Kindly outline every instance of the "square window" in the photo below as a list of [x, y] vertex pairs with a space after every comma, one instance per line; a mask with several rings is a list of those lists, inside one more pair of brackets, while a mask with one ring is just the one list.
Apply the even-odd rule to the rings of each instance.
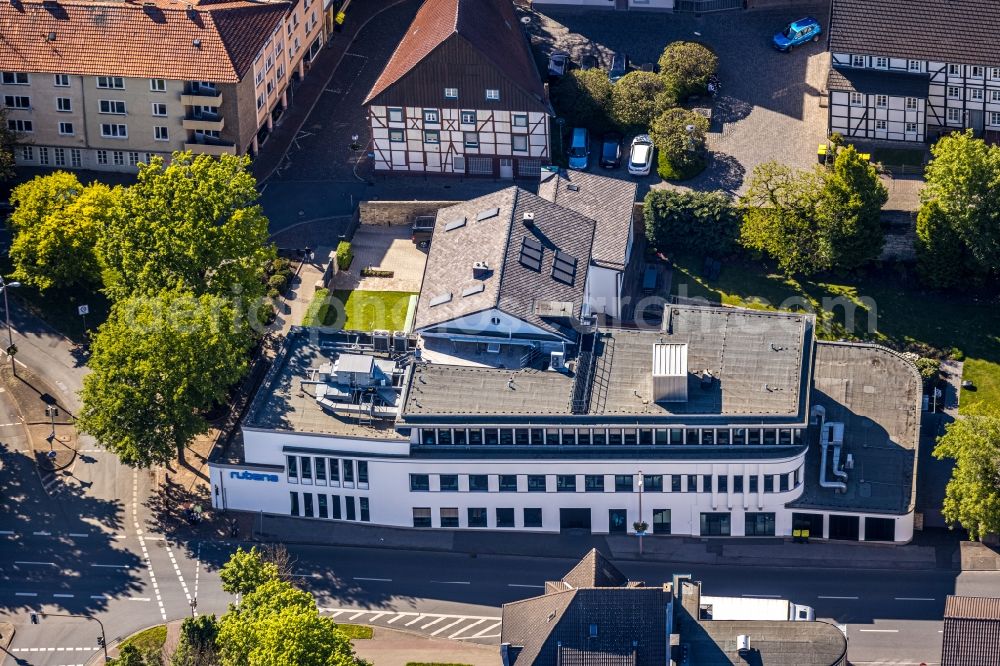
[[415, 507], [412, 509], [413, 519], [413, 527], [422, 528], [427, 528], [432, 526], [431, 509], [428, 507]]
[[947, 89], [947, 94], [948, 98], [953, 99], [961, 99], [961, 89], [956, 86], [949, 86]]
[[59, 122], [59, 134], [66, 136], [74, 134], [74, 128], [73, 123], [69, 122]]
[[445, 87], [444, 90], [444, 97], [447, 99], [458, 99], [458, 88], [453, 88]]
[[54, 74], [54, 85], [57, 87], [69, 87], [70, 83], [68, 74]]
[[440, 524], [442, 528], [455, 527], [456, 529], [459, 525], [458, 516], [458, 508], [444, 508], [444, 507], [439, 510], [440, 516]]
[[917, 110], [918, 103], [917, 98], [911, 97], [906, 97], [905, 100], [905, 106], [906, 110]]
[[515, 526], [514, 517], [514, 508], [496, 508], [496, 528], [505, 528], [509, 527], [511, 528]]
[[745, 517], [745, 536], [775, 536], [775, 513], [746, 512]]
[[662, 492], [664, 487], [663, 484], [663, 475], [644, 475], [642, 479], [642, 487], [645, 492]]
[[851, 61], [852, 67], [861, 68], [865, 67], [865, 56], [861, 55], [853, 55]]
[[730, 513], [701, 513], [700, 522], [701, 529], [700, 534], [703, 536], [731, 536]]
[[512, 119], [512, 125], [515, 127], [528, 128], [528, 116], [525, 114], [513, 114]]
[[850, 106], [862, 106], [864, 102], [864, 98], [862, 93], [856, 92], [850, 92]]
[[389, 130], [389, 136], [390, 142], [396, 143], [400, 143], [404, 142], [404, 130]]
[[874, 59], [874, 68], [887, 69], [888, 67], [888, 58], [880, 56]]
[[881, 108], [886, 108], [888, 105], [888, 97], [885, 95], [876, 95], [876, 100], [875, 106]]
[[653, 509], [653, 534], [671, 534], [671, 509]]
[[57, 111], [62, 112], [72, 112], [72, 102], [71, 98], [59, 97], [57, 99]]
[[479, 146], [479, 142], [478, 133], [472, 132], [464, 132], [464, 144], [466, 148], [476, 148]]
[[961, 65], [955, 64], [949, 64], [948, 69], [948, 74], [954, 76], [961, 76], [962, 69]]
[[424, 119], [424, 123], [439, 123], [439, 111], [432, 109], [426, 109], [423, 111]]
[[468, 527], [487, 527], [487, 509], [485, 508], [471, 507], [467, 509], [468, 523]]
[[488, 475], [480, 474], [469, 475], [469, 492], [488, 492], [489, 489], [488, 484]]
[[542, 527], [543, 525], [541, 508], [526, 508], [523, 510], [524, 526], [525, 528], [534, 527]]
[[920, 72], [922, 68], [921, 61], [917, 60], [908, 60], [908, 71], [913, 72]]
[[546, 475], [527, 475], [527, 488], [528, 492], [546, 492]]
[[500, 99], [500, 91], [497, 89], [486, 89], [485, 96], [487, 100], [495, 101]]
[[1000, 79], [1000, 67], [994, 67], [990, 68], [990, 78], [993, 79]]
[[1000, 102], [1000, 90], [991, 90], [990, 93], [990, 101], [993, 102]]
[[625, 475], [615, 475], [615, 492], [632, 492], [633, 490], [634, 479], [633, 475], [627, 474]]
[[124, 166], [125, 162], [124, 153], [123, 151], [113, 151], [112, 154], [113, 164], [116, 166]]
[[477, 122], [476, 111], [462, 111], [460, 115], [461, 115], [461, 124], [474, 124]]
[[993, 126], [1000, 126], [1000, 112], [991, 112], [991, 120], [990, 124]]
[[388, 110], [388, 118], [390, 122], [403, 122], [403, 108], [390, 107]]
[[424, 143], [431, 144], [440, 144], [440, 135], [439, 131], [435, 130], [424, 130]]
[[499, 492], [517, 492], [517, 475], [499, 475]]
[[168, 128], [164, 126], [154, 126], [154, 139], [158, 141], [169, 141]]
[[33, 161], [34, 157], [34, 151], [32, 146], [23, 146], [20, 148], [21, 152], [21, 159], [25, 161]]
[[984, 68], [980, 66], [971, 66], [970, 69], [970, 78], [983, 78], [984, 72]]
[[150, 91], [155, 92], [165, 92], [165, 79], [150, 79]]
[[887, 129], [887, 120], [875, 120], [875, 129], [878, 131], [883, 131]]
[[604, 475], [585, 475], [585, 492], [604, 492]]
[[947, 120], [950, 122], [961, 122], [962, 118], [962, 113], [961, 109], [955, 108], [948, 108], [947, 111]]
[[164, 103], [152, 103], [152, 115], [159, 117], [165, 117], [167, 114], [167, 105]]
[[973, 101], [982, 101], [984, 98], [984, 90], [980, 88], [973, 88], [969, 90], [969, 99]]
[[429, 482], [429, 474], [410, 474], [410, 488], [411, 492], [429, 491], [430, 487]]
[[528, 139], [527, 135], [518, 135], [514, 134], [516, 135], [512, 135], [512, 150], [516, 152], [528, 152]]
[[440, 491], [445, 492], [456, 492], [459, 490], [458, 479], [458, 474], [442, 474], [440, 477]]
[[[288, 480], [291, 484], [297, 482], [297, 473], [295, 472], [294, 465], [295, 458], [289, 455], [288, 459], [289, 463], [288, 473]], [[104, 150], [97, 150], [97, 163], [100, 165], [108, 165], [108, 151]]]
[[556, 475], [556, 486], [557, 492], [576, 492], [576, 475]]

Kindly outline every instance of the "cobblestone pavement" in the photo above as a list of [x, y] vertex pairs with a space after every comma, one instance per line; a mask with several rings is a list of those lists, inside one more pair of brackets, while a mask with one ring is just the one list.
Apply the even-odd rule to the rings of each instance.
[[[829, 65], [829, 55], [825, 51], [825, 40], [807, 45], [789, 54], [776, 53], [770, 46], [771, 35], [790, 20], [810, 14], [825, 22], [830, 13], [828, 1], [786, 8], [703, 15], [660, 13], [547, 10], [545, 14], [533, 14], [533, 44], [540, 53], [556, 48], [567, 50], [577, 58], [589, 53], [605, 63], [610, 51], [626, 52], [634, 64], [653, 63], [668, 43], [677, 40], [698, 41], [710, 46], [718, 54], [722, 93], [716, 103], [712, 131], [707, 142], [714, 156], [708, 170], [683, 186], [698, 189], [720, 189], [735, 193], [743, 192], [750, 172], [757, 164], [773, 159], [795, 167], [808, 167], [816, 162], [816, 147], [826, 136], [827, 110], [818, 106]], [[667, 186], [654, 176], [649, 183], [653, 187]]]

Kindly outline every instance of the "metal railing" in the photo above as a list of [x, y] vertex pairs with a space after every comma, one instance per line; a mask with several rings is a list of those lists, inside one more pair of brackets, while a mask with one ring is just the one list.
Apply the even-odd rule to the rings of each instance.
[[715, 12], [737, 10], [744, 8], [744, 0], [677, 0], [674, 9], [675, 12], [692, 12], [696, 13]]

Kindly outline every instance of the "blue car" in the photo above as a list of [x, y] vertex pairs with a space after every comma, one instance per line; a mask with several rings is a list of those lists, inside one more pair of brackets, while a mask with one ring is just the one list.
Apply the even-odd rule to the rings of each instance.
[[773, 36], [773, 45], [778, 51], [789, 52], [795, 47], [810, 41], [817, 41], [822, 31], [820, 24], [815, 18], [807, 17], [790, 23], [782, 30]]

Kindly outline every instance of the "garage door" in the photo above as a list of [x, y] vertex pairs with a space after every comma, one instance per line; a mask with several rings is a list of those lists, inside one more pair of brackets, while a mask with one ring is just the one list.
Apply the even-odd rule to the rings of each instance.
[[588, 508], [562, 508], [560, 511], [560, 530], [584, 530], [591, 531], [591, 510]]
[[492, 157], [471, 157], [467, 157], [468, 167], [468, 174], [473, 175], [492, 176], [494, 173], [494, 161]]

